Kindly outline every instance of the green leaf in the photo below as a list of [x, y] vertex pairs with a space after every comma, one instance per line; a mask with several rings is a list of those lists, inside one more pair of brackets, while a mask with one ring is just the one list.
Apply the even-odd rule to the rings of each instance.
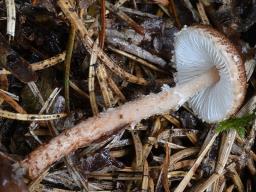
[[240, 137], [244, 137], [246, 132], [246, 129], [251, 122], [255, 117], [256, 116], [255, 113], [251, 113], [253, 114], [249, 114], [242, 117], [236, 118], [231, 118], [226, 120], [219, 123], [218, 124], [216, 130], [217, 133], [222, 133], [220, 132], [227, 131], [233, 129], [237, 131], [237, 132]]

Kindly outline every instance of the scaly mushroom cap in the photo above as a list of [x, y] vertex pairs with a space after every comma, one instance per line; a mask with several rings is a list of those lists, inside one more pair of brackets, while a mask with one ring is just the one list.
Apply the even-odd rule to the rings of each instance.
[[199, 25], [182, 29], [176, 36], [175, 41], [175, 53], [174, 57], [177, 67], [176, 81], [177, 85], [182, 84], [207, 71], [215, 66], [219, 73], [220, 79], [217, 83], [203, 90], [192, 97], [188, 102], [193, 110], [199, 117], [208, 122], [215, 122], [223, 120], [230, 117], [232, 115], [237, 112], [244, 98], [246, 90], [246, 77], [244, 65], [241, 56], [233, 44], [223, 35], [217, 31], [209, 27]]

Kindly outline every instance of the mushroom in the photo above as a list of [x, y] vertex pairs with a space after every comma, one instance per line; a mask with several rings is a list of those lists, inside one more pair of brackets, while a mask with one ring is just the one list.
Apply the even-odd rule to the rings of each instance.
[[164, 113], [171, 109], [177, 109], [187, 101], [196, 114], [205, 121], [210, 122], [215, 122], [223, 120], [234, 114], [239, 108], [243, 100], [246, 89], [246, 78], [244, 66], [241, 56], [235, 47], [226, 37], [212, 28], [198, 25], [199, 26], [188, 27], [183, 29], [176, 35], [175, 42], [175, 51], [174, 58], [176, 62], [177, 70], [176, 78], [177, 86], [173, 88], [164, 86], [161, 92], [154, 94], [152, 93], [137, 100], [125, 104], [116, 108], [112, 108], [98, 115], [81, 122], [72, 128], [65, 131], [61, 134], [53, 139], [48, 143], [41, 146], [35, 150], [21, 162], [22, 166], [26, 168], [30, 178], [35, 178], [47, 167], [64, 156], [76, 150], [100, 139], [100, 138], [108, 136], [122, 129], [132, 123], [136, 123], [151, 116]]

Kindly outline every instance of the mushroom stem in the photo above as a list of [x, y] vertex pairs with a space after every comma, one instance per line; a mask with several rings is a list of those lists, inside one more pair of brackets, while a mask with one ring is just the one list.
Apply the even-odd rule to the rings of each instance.
[[219, 79], [218, 73], [215, 67], [207, 72], [197, 77], [191, 81], [185, 84], [179, 85], [173, 88], [165, 89], [156, 94], [152, 93], [137, 100], [125, 104], [119, 107], [113, 109], [109, 109], [105, 112], [81, 122], [72, 128], [65, 131], [58, 136], [52, 139], [49, 143], [42, 145], [31, 153], [21, 162], [22, 166], [26, 168], [28, 172], [28, 176], [32, 179], [36, 177], [45, 169], [50, 165], [64, 156], [76, 150], [89, 144], [112, 134], [122, 129], [128, 124], [140, 122], [141, 120], [157, 114], [161, 114], [171, 109], [177, 109], [192, 96], [201, 90], [216, 83]]

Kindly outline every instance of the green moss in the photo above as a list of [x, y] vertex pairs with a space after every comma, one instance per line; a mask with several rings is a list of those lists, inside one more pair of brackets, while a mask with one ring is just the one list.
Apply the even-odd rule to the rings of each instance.
[[227, 120], [221, 122], [217, 124], [216, 132], [220, 133], [224, 131], [227, 131], [232, 129], [236, 130], [240, 137], [244, 137], [246, 132], [246, 128], [247, 128], [255, 117], [256, 116], [255, 113], [251, 113], [253, 114], [248, 114], [242, 117], [236, 118], [231, 118]]

